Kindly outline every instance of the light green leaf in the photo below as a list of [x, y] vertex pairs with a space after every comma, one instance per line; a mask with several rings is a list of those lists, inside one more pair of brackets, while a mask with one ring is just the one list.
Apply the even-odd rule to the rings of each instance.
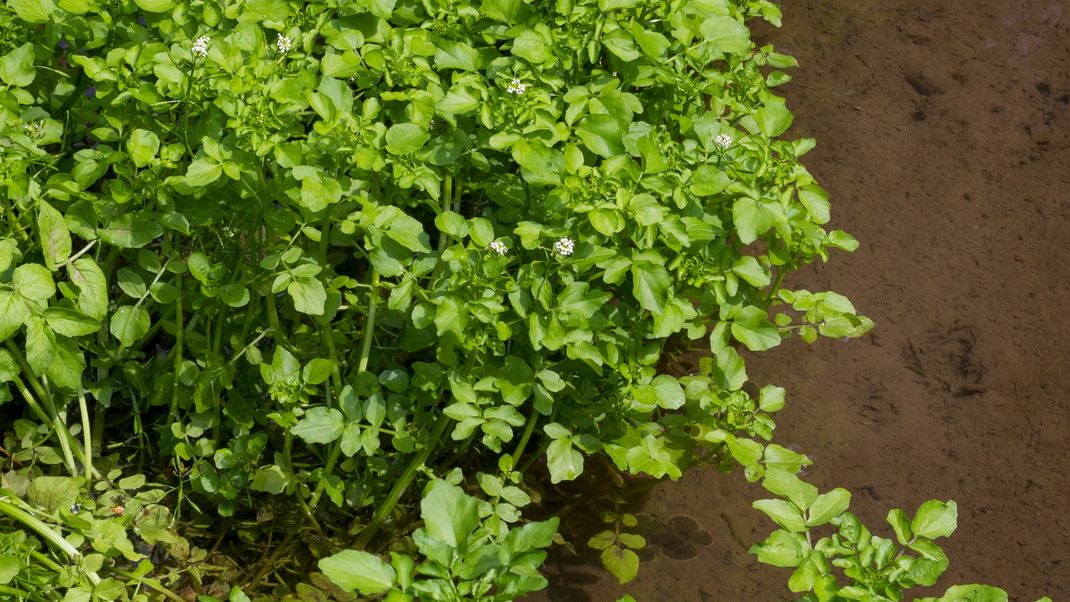
[[134, 129], [131, 134], [127, 142], [127, 150], [134, 164], [139, 167], [143, 167], [151, 163], [160, 147], [160, 141], [157, 135], [150, 131], [142, 129]]
[[16, 332], [23, 324], [30, 314], [29, 308], [25, 300], [15, 293], [8, 291], [0, 290], [0, 342], [4, 341]]
[[345, 425], [344, 418], [341, 412], [333, 408], [328, 408], [321, 406], [316, 406], [307, 411], [302, 419], [291, 429], [292, 433], [308, 443], [315, 444], [325, 444], [333, 442], [341, 436]]
[[511, 151], [513, 158], [523, 169], [524, 179], [531, 184], [540, 185], [555, 185], [561, 182], [563, 170], [563, 154], [548, 147], [543, 141], [536, 139], [524, 139], [513, 145]]
[[8, 6], [22, 19], [30, 23], [45, 23], [49, 20], [55, 9], [54, 3], [50, 0], [8, 0]]
[[287, 287], [287, 291], [293, 300], [295, 310], [310, 315], [320, 315], [324, 314], [327, 297], [325, 288], [319, 280], [313, 277], [294, 278]]
[[139, 7], [148, 12], [157, 13], [168, 11], [172, 9], [175, 3], [174, 0], [135, 0], [135, 2]]
[[279, 466], [275, 465], [268, 466], [259, 468], [253, 476], [250, 487], [253, 491], [258, 491], [273, 494], [279, 494], [284, 491], [289, 482], [289, 477]]
[[441, 480], [435, 480], [431, 484], [427, 493], [421, 501], [421, 517], [425, 523], [424, 528], [429, 535], [462, 552], [467, 546], [467, 539], [479, 524], [479, 516], [477, 500], [465, 494], [461, 488]]
[[765, 233], [774, 223], [774, 218], [771, 212], [758, 201], [748, 197], [743, 197], [736, 200], [733, 205], [733, 223], [740, 240], [744, 244], [749, 244], [755, 241], [757, 237]]
[[[32, 43], [27, 42], [9, 52], [0, 59], [0, 80], [13, 87], [26, 87], [34, 80], [36, 72], [33, 64], [35, 55]], [[41, 0], [10, 0], [9, 5], [16, 3], [24, 5], [38, 4]], [[45, 12], [41, 22], [47, 20], [49, 12]], [[43, 0], [50, 4], [52, 0]]]
[[651, 382], [654, 388], [657, 396], [657, 405], [665, 409], [674, 410], [683, 406], [686, 400], [683, 388], [677, 379], [669, 375], [659, 375]]
[[67, 261], [71, 251], [71, 238], [63, 215], [45, 201], [39, 201], [37, 225], [46, 266], [51, 270], [55, 270], [59, 264]]
[[72, 337], [81, 336], [97, 332], [101, 325], [100, 321], [73, 309], [61, 307], [49, 307], [43, 312], [43, 316], [48, 325], [53, 331], [62, 335]]
[[67, 266], [69, 279], [80, 289], [77, 302], [79, 310], [91, 317], [100, 320], [106, 315], [108, 307], [107, 284], [103, 272], [92, 258], [84, 257], [76, 260]]
[[575, 131], [586, 147], [594, 153], [605, 158], [609, 158], [624, 153], [624, 148], [622, 138], [627, 131], [625, 126], [618, 120], [608, 115], [602, 114], [593, 114], [585, 118], [576, 126]]
[[468, 228], [464, 217], [457, 213], [452, 211], [445, 211], [435, 217], [435, 225], [441, 231], [446, 233], [457, 240], [461, 240], [468, 235]]
[[712, 165], [702, 165], [693, 173], [691, 182], [691, 192], [699, 196], [708, 196], [720, 193], [726, 189], [732, 182], [731, 178], [723, 171]]
[[128, 213], [120, 216], [110, 223], [108, 228], [97, 232], [106, 243], [123, 248], [141, 248], [163, 235], [163, 228], [159, 223]]
[[756, 119], [763, 134], [771, 138], [780, 135], [790, 127], [793, 121], [793, 114], [786, 108], [784, 98], [774, 97], [761, 108], [757, 112]]
[[772, 493], [787, 498], [801, 510], [806, 510], [818, 498], [818, 491], [816, 487], [799, 479], [796, 475], [779, 469], [770, 469], [765, 472], [765, 477], [762, 483], [763, 487]]
[[732, 272], [737, 275], [745, 281], [755, 287], [763, 287], [769, 285], [771, 281], [771, 276], [753, 256], [743, 256], [736, 260], [732, 267]]
[[634, 551], [617, 546], [611, 546], [603, 551], [600, 557], [603, 565], [618, 581], [622, 585], [631, 581], [636, 577], [639, 566], [639, 557]]
[[632, 292], [634, 297], [644, 309], [656, 314], [661, 313], [667, 301], [668, 289], [671, 285], [672, 279], [668, 272], [663, 266], [646, 263], [634, 263], [631, 269], [633, 283]]
[[837, 488], [826, 493], [819, 495], [808, 509], [806, 523], [807, 527], [816, 527], [827, 523], [847, 509], [850, 503], [851, 497], [850, 492], [843, 488]]
[[77, 390], [82, 384], [82, 375], [86, 368], [85, 357], [80, 347], [72, 340], [60, 335], [54, 335], [52, 339], [53, 347], [53, 358], [45, 373], [53, 385], [70, 390]]
[[703, 22], [700, 29], [705, 42], [712, 51], [718, 53], [740, 54], [746, 52], [750, 46], [750, 33], [747, 27], [732, 17], [724, 16], [713, 16]]
[[190, 186], [195, 187], [203, 187], [208, 185], [217, 180], [223, 174], [223, 169], [221, 165], [207, 159], [199, 158], [191, 162], [185, 175], [185, 183]]
[[951, 587], [935, 602], [1008, 602], [1009, 598], [1007, 593], [1003, 590], [995, 587], [984, 585], [970, 584], [972, 585], [959, 585]]
[[944, 502], [937, 500], [930, 500], [921, 505], [911, 524], [911, 529], [915, 535], [929, 539], [933, 539], [950, 536], [955, 530], [957, 526], [957, 504], [953, 501]]
[[50, 513], [55, 513], [61, 509], [67, 510], [77, 501], [80, 490], [80, 479], [72, 477], [39, 476], [33, 479], [29, 485], [26, 495], [28, 501]]
[[803, 561], [804, 546], [800, 535], [783, 530], [776, 530], [765, 541], [751, 548], [751, 552], [756, 553], [759, 561], [763, 563], [782, 568], [795, 568]]
[[395, 155], [405, 155], [413, 153], [421, 149], [430, 138], [427, 129], [416, 124], [408, 123], [400, 123], [392, 126], [387, 130], [385, 138], [387, 151]]
[[797, 507], [788, 501], [776, 499], [755, 500], [752, 505], [755, 509], [760, 510], [768, 516], [782, 528], [792, 532], [799, 533], [806, 531], [806, 524], [800, 511]]
[[910, 525], [910, 520], [902, 509], [891, 509], [888, 514], [886, 520], [892, 527], [898, 541], [902, 545], [907, 545], [913, 538], [913, 534]]
[[387, 563], [378, 557], [366, 552], [355, 550], [344, 550], [336, 554], [319, 560], [317, 566], [333, 583], [346, 592], [357, 591], [364, 596], [372, 596], [386, 592], [393, 587], [396, 575], [394, 569]]
[[814, 183], [810, 185], [799, 188], [798, 193], [799, 200], [806, 208], [814, 222], [818, 224], [826, 224], [830, 219], [830, 205], [828, 193], [822, 188]]
[[582, 454], [572, 446], [571, 438], [566, 437], [553, 440], [547, 450], [547, 459], [552, 483], [575, 479], [583, 472], [584, 460]]
[[39, 264], [23, 264], [14, 270], [11, 283], [14, 290], [25, 299], [40, 301], [52, 298], [56, 291], [50, 270]]
[[112, 335], [120, 341], [121, 347], [128, 347], [134, 344], [146, 335], [151, 325], [150, 316], [144, 308], [125, 305], [118, 308], [111, 318], [109, 328]]
[[55, 352], [52, 334], [42, 318], [30, 317], [26, 322], [26, 360], [35, 376], [44, 375], [55, 358]]
[[464, 71], [476, 71], [482, 67], [482, 61], [478, 51], [463, 42], [455, 42], [443, 41], [438, 44], [434, 60], [438, 69], [458, 69]]
[[545, 36], [538, 32], [533, 30], [525, 30], [514, 39], [512, 49], [512, 54], [528, 61], [533, 64], [538, 65], [548, 61], [552, 56], [552, 48]]
[[780, 344], [781, 338], [775, 326], [769, 323], [766, 311], [754, 306], [746, 306], [736, 314], [732, 322], [731, 331], [734, 338], [742, 343], [751, 351], [764, 351]]

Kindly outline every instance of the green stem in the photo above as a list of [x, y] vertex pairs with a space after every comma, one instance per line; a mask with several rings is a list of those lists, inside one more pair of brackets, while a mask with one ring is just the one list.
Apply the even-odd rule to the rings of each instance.
[[180, 390], [180, 377], [183, 358], [183, 335], [184, 331], [183, 318], [183, 302], [182, 289], [183, 275], [179, 273], [176, 277], [176, 289], [177, 293], [175, 307], [175, 321], [176, 327], [175, 342], [173, 350], [173, 378], [172, 397], [169, 412], [169, 422], [175, 422], [178, 417], [178, 409]]
[[[48, 543], [64, 552], [72, 562], [76, 562], [81, 556], [79, 551], [59, 533], [43, 522], [17, 506], [7, 501], [7, 496], [0, 496], [0, 513], [4, 514], [41, 535]], [[93, 571], [84, 571], [87, 576], [94, 586], [100, 583], [100, 577]]]
[[[441, 196], [445, 201], [445, 210], [451, 210], [453, 180], [451, 175], [446, 175], [443, 182]], [[448, 234], [444, 231], [439, 232], [438, 249], [439, 256], [445, 251], [448, 241]]]
[[168, 599], [177, 602], [186, 602], [186, 599], [181, 597], [162, 586], [157, 580], [140, 577], [125, 571], [115, 571], [117, 574], [130, 580], [136, 580], [141, 583], [158, 592]]
[[[16, 375], [14, 379], [17, 388], [33, 412], [45, 423], [51, 423], [61, 448], [68, 471], [74, 476], [78, 476], [78, 469], [70, 445], [70, 441], [73, 437], [66, 428], [65, 424], [56, 413], [54, 406], [49, 402], [45, 402], [48, 412], [41, 408], [33, 394], [28, 389], [20, 376]], [[31, 377], [29, 382], [34, 383]]]
[[285, 339], [285, 335], [281, 327], [277, 310], [274, 293], [269, 290], [265, 297], [268, 313], [269, 323], [273, 331], [273, 337], [277, 344], [281, 344]]
[[93, 479], [92, 442], [90, 420], [84, 388], [80, 386], [78, 395], [83, 433], [85, 461], [84, 462], [87, 485], [92, 485]]
[[[362, 339], [361, 355], [358, 364], [357, 371], [358, 375], [366, 371], [369, 362], [380, 293], [380, 274], [372, 269], [370, 280], [370, 288], [368, 307]], [[340, 454], [340, 441], [335, 441], [330, 449], [325, 468], [325, 476], [317, 485], [309, 504], [314, 509], [317, 505], [325, 490], [326, 476], [331, 475]], [[337, 359], [332, 341], [329, 347], [333, 364], [337, 367]], [[336, 391], [341, 391], [340, 376]]]
[[523, 435], [517, 446], [517, 447], [512, 456], [512, 463], [514, 468], [518, 462], [533, 433], [539, 413], [533, 409], [528, 418]]
[[365, 549], [386, 518], [390, 513], [407, 490], [417, 473], [424, 465], [436, 447], [450, 422], [450, 418], [443, 413], [437, 421], [430, 439], [409, 464], [389, 492], [386, 498], [374, 514], [371, 522], [361, 533], [356, 545], [357, 549]]

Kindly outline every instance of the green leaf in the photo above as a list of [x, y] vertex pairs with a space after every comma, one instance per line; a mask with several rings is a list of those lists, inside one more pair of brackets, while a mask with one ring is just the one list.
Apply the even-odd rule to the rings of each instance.
[[[28, 42], [16, 48], [0, 58], [0, 80], [13, 87], [26, 87], [34, 80], [36, 71], [33, 65], [35, 55], [32, 43]], [[9, 4], [17, 3], [23, 5], [36, 4], [41, 0], [12, 0]], [[47, 20], [49, 13], [45, 12], [41, 22]], [[45, 0], [50, 4], [51, 0]]]
[[622, 123], [609, 115], [599, 114], [593, 114], [585, 118], [575, 127], [575, 131], [589, 150], [598, 155], [607, 158], [625, 153], [622, 138], [627, 131]]
[[774, 385], [766, 385], [760, 390], [759, 401], [759, 406], [762, 411], [771, 413], [781, 410], [785, 403], [785, 389]]
[[289, 482], [289, 478], [285, 471], [277, 465], [272, 465], [259, 468], [253, 476], [250, 487], [253, 491], [258, 491], [273, 494], [279, 494], [284, 491]]
[[604, 566], [618, 581], [622, 585], [631, 581], [636, 577], [639, 566], [639, 557], [634, 551], [617, 546], [611, 546], [603, 551], [600, 557]]
[[765, 489], [779, 496], [786, 497], [801, 510], [806, 510], [818, 498], [818, 491], [816, 487], [799, 479], [796, 475], [779, 469], [768, 469], [762, 484]]
[[482, 61], [478, 51], [463, 42], [454, 42], [444, 41], [438, 43], [434, 59], [438, 69], [456, 69], [464, 71], [476, 71], [482, 67]]
[[185, 183], [190, 186], [195, 187], [204, 187], [214, 182], [222, 175], [223, 171], [222, 165], [204, 158], [198, 158], [191, 162], [187, 169], [185, 176]]
[[732, 182], [731, 178], [722, 170], [712, 165], [701, 165], [692, 176], [691, 192], [699, 196], [708, 196], [720, 193], [726, 189]]
[[806, 524], [809, 527], [819, 526], [827, 523], [838, 516], [848, 508], [851, 498], [850, 492], [842, 488], [837, 488], [826, 493], [819, 495], [808, 509]]
[[686, 400], [683, 388], [677, 379], [669, 375], [659, 375], [652, 381], [657, 397], [657, 405], [668, 410], [674, 410], [683, 406]]
[[287, 287], [287, 291], [293, 300], [295, 310], [310, 315], [323, 315], [327, 298], [327, 293], [322, 283], [314, 277], [294, 278]]
[[1009, 598], [1007, 593], [1003, 590], [995, 587], [984, 585], [970, 584], [972, 585], [959, 585], [950, 587], [936, 602], [1008, 602]]
[[61, 509], [67, 510], [77, 501], [80, 490], [80, 479], [72, 477], [39, 476], [33, 479], [25, 493], [28, 501], [50, 513], [55, 513]]
[[25, 300], [15, 293], [3, 290], [0, 290], [0, 342], [4, 341], [16, 332], [30, 316], [30, 310]]
[[142, 129], [134, 129], [131, 134], [127, 142], [127, 151], [136, 166], [143, 167], [150, 164], [155, 157], [160, 147], [160, 141], [157, 135], [150, 131]]
[[763, 287], [769, 285], [771, 281], [771, 276], [759, 263], [756, 258], [749, 256], [742, 256], [732, 265], [732, 272], [737, 275], [745, 281], [755, 287]]
[[427, 129], [416, 124], [408, 123], [394, 124], [387, 130], [385, 138], [387, 151], [395, 155], [405, 155], [413, 153], [421, 149], [430, 138]]
[[720, 53], [739, 54], [746, 52], [750, 46], [750, 33], [747, 27], [732, 17], [724, 16], [714, 16], [705, 20], [701, 25], [700, 29], [705, 43], [712, 52]]
[[107, 243], [124, 248], [141, 248], [163, 235], [163, 227], [154, 221], [142, 218], [133, 214], [123, 214], [111, 223], [108, 228], [98, 232], [101, 238]]
[[822, 188], [814, 183], [810, 185], [799, 188], [798, 192], [799, 200], [806, 208], [814, 222], [818, 224], [826, 224], [830, 219], [830, 206], [828, 193]]
[[320, 559], [317, 564], [320, 571], [337, 586], [346, 592], [357, 591], [364, 596], [372, 596], [386, 592], [393, 587], [396, 575], [394, 569], [379, 557], [366, 552], [355, 550], [344, 550], [336, 554]]
[[55, 352], [52, 334], [42, 318], [32, 317], [26, 321], [26, 359], [35, 376], [44, 375], [55, 358]]
[[907, 545], [913, 538], [913, 534], [910, 527], [910, 520], [902, 509], [891, 509], [886, 518], [887, 522], [891, 525], [898, 541], [902, 545]]
[[98, 331], [101, 325], [100, 321], [73, 309], [61, 307], [49, 307], [43, 312], [43, 316], [49, 327], [55, 332], [65, 336], [74, 337], [92, 334]]
[[38, 231], [40, 237], [46, 266], [51, 270], [56, 270], [59, 265], [67, 261], [71, 251], [71, 238], [63, 215], [46, 202], [40, 200], [37, 223]]
[[734, 338], [742, 343], [751, 351], [764, 351], [780, 344], [781, 338], [777, 329], [768, 320], [767, 312], [755, 306], [746, 306], [736, 314], [732, 322], [731, 331]]
[[782, 530], [776, 530], [763, 542], [753, 547], [750, 551], [757, 554], [758, 560], [763, 563], [782, 568], [793, 568], [798, 566], [803, 560], [804, 547], [801, 535]]
[[432, 537], [462, 552], [466, 548], [469, 536], [479, 524], [479, 514], [477, 500], [465, 494], [462, 489], [443, 480], [435, 480], [431, 484], [427, 492], [421, 501], [421, 518], [425, 521], [424, 529]]
[[151, 323], [150, 316], [144, 308], [126, 305], [117, 308], [110, 321], [109, 329], [111, 333], [120, 343], [123, 348], [133, 345], [148, 333]]
[[802, 514], [798, 508], [788, 501], [775, 499], [755, 500], [751, 505], [756, 509], [762, 511], [781, 527], [789, 531], [799, 533], [806, 531], [806, 526]]
[[77, 305], [80, 310], [87, 315], [101, 321], [107, 312], [108, 306], [107, 285], [105, 277], [102, 271], [93, 259], [83, 256], [67, 266], [69, 279], [79, 288]]
[[316, 358], [311, 360], [303, 367], [302, 376], [306, 383], [316, 385], [321, 384], [327, 380], [330, 376], [333, 368], [333, 363], [330, 359]]
[[783, 98], [774, 97], [761, 108], [757, 112], [756, 119], [760, 128], [762, 133], [771, 138], [780, 135], [790, 127], [793, 121], [793, 116], [786, 106]]
[[920, 507], [911, 523], [911, 529], [915, 535], [928, 539], [933, 539], [950, 536], [955, 530], [957, 526], [957, 504], [953, 501], [944, 502], [937, 500], [929, 500]]
[[56, 291], [55, 285], [50, 271], [42, 265], [36, 264], [24, 264], [14, 269], [11, 283], [14, 290], [22, 297], [29, 300], [43, 301], [52, 298]]
[[547, 450], [547, 459], [552, 483], [575, 479], [583, 472], [584, 460], [582, 454], [572, 446], [571, 438], [566, 437], [553, 440]]
[[142, 9], [148, 12], [155, 13], [167, 12], [173, 8], [175, 3], [174, 0], [135, 0], [135, 3]]
[[318, 406], [308, 410], [303, 417], [290, 431], [309, 444], [325, 444], [333, 442], [341, 436], [345, 425], [344, 418], [341, 412], [333, 408], [329, 408]]
[[464, 239], [468, 234], [468, 227], [463, 216], [453, 211], [445, 211], [435, 217], [435, 224], [438, 229], [443, 232], [458, 240]]
[[551, 51], [552, 47], [544, 35], [539, 32], [532, 30], [525, 30], [514, 39], [512, 49], [512, 54], [528, 61], [533, 64], [538, 65], [547, 61], [553, 56]]
[[22, 19], [30, 23], [44, 23], [48, 22], [55, 9], [54, 4], [51, 0], [8, 0], [8, 6]]
[[741, 197], [734, 202], [732, 211], [733, 217], [733, 224], [741, 242], [746, 245], [755, 241], [757, 237], [765, 233], [774, 223], [773, 214], [757, 200], [747, 197]]
[[672, 279], [668, 272], [663, 266], [646, 263], [634, 263], [631, 269], [633, 283], [632, 292], [634, 297], [643, 308], [655, 314], [661, 313], [667, 301], [668, 290], [672, 283]]
[[518, 141], [511, 147], [512, 158], [524, 169], [523, 177], [527, 182], [537, 185], [555, 185], [561, 182], [563, 167], [563, 154], [550, 148], [543, 141], [536, 139]]

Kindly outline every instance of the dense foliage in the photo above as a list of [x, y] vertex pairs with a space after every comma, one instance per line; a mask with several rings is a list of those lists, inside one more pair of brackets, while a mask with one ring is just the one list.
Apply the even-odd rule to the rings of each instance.
[[[789, 585], [818, 599], [899, 600], [903, 588], [935, 581], [947, 562], [932, 540], [954, 529], [954, 505], [930, 501], [910, 523], [901, 512], [889, 516], [898, 539], [917, 559], [865, 530], [849, 512], [844, 489], [821, 495], [794, 476], [809, 459], [768, 441], [785, 391], [771, 385], [752, 396], [740, 350], [767, 351], [787, 336], [854, 338], [872, 326], [838, 293], [781, 289], [784, 274], [856, 241], [826, 227], [829, 198], [798, 161], [814, 141], [778, 139], [793, 118], [772, 88], [787, 81], [793, 59], [752, 43], [746, 20], [757, 15], [778, 23], [779, 10], [767, 0], [223, 0], [9, 0], [0, 13], [0, 195], [4, 222], [0, 250], [0, 425], [3, 441], [0, 537], [0, 594], [19, 600], [212, 599], [352, 599], [354, 594], [398, 600], [510, 600], [546, 585], [539, 571], [558, 521], [526, 518], [544, 483], [575, 479], [590, 456], [603, 453], [620, 473], [677, 478], [693, 464], [740, 465], [781, 499], [755, 503], [783, 527], [755, 549], [760, 561], [797, 568]], [[622, 581], [634, 577], [641, 539], [617, 531], [591, 542]], [[663, 370], [668, 351], [709, 346], [698, 373], [683, 376]], [[838, 532], [813, 543], [809, 530], [829, 522]]]

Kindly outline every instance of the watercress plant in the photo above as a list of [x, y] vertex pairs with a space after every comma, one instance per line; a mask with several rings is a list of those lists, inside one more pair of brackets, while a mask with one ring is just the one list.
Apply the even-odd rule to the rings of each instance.
[[[789, 480], [808, 459], [768, 442], [785, 392], [771, 385], [752, 398], [740, 349], [765, 352], [789, 336], [857, 337], [873, 325], [838, 293], [783, 289], [784, 275], [836, 249], [855, 249], [851, 236], [828, 229], [829, 197], [799, 162], [814, 141], [779, 139], [793, 121], [783, 99], [773, 93], [795, 60], [752, 42], [746, 21], [757, 15], [778, 24], [780, 11], [768, 0], [6, 0], [0, 37], [0, 343], [3, 479], [0, 499], [0, 593], [27, 600], [354, 599], [351, 592], [394, 600], [509, 600], [547, 585], [538, 572], [558, 520], [529, 520], [541, 483], [574, 480], [592, 454], [605, 454], [621, 473], [677, 478], [691, 465], [740, 462], [750, 479]], [[901, 573], [855, 576], [867, 540], [841, 509], [842, 493], [815, 499], [772, 488], [798, 505], [794, 513], [780, 500], [758, 506], [790, 524], [758, 548], [759, 558], [802, 567], [793, 585], [848, 598], [830, 579], [825, 561], [837, 557], [864, 587], [900, 587]], [[687, 376], [663, 370], [669, 349], [709, 348], [699, 372]], [[828, 544], [802, 548], [803, 528], [835, 520], [842, 532]], [[619, 559], [642, 542], [617, 531], [597, 544]], [[914, 527], [906, 544], [926, 557], [929, 532]]]

